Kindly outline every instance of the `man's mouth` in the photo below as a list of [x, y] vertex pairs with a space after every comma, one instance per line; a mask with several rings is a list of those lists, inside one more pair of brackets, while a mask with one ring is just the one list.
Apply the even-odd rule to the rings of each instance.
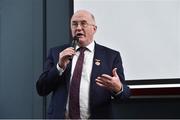
[[84, 34], [80, 33], [78, 33], [75, 35], [79, 38], [84, 36]]

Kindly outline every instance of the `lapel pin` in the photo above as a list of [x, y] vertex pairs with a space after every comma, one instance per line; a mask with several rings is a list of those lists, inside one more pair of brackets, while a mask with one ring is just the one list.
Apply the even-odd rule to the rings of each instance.
[[95, 63], [98, 67], [100, 65], [100, 61], [102, 60], [95, 59]]

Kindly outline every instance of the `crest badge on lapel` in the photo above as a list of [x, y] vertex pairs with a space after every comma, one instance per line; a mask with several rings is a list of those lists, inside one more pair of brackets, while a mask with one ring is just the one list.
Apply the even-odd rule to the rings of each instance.
[[101, 63], [101, 60], [97, 59], [95, 59], [95, 63], [98, 67]]

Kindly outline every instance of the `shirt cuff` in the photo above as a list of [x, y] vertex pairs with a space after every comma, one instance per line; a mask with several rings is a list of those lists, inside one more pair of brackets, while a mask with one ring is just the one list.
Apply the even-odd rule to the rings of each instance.
[[56, 67], [59, 72], [60, 77], [62, 75], [64, 71], [58, 64], [58, 62], [56, 66]]

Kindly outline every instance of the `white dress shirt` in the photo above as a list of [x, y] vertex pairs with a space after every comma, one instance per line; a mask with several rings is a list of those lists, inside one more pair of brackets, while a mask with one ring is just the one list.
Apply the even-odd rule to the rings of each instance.
[[[80, 104], [80, 116], [82, 119], [86, 119], [89, 118], [90, 115], [89, 110], [89, 95], [90, 81], [92, 68], [93, 64], [94, 50], [95, 45], [94, 41], [92, 42], [87, 46], [86, 45], [87, 50], [83, 53], [85, 54], [84, 59], [82, 71], [82, 73], [80, 87], [80, 100], [79, 98], [80, 102], [79, 102]], [[76, 63], [80, 53], [78, 50], [74, 56], [73, 57], [72, 62], [71, 75], [71, 79], [72, 77]], [[63, 71], [63, 69], [61, 69], [58, 65], [57, 63], [57, 68], [59, 71], [60, 72], [59, 75], [62, 75]], [[66, 111], [68, 112], [68, 105], [69, 101], [69, 97], [68, 95], [68, 99], [66, 107]], [[79, 48], [78, 45], [76, 51]]]

